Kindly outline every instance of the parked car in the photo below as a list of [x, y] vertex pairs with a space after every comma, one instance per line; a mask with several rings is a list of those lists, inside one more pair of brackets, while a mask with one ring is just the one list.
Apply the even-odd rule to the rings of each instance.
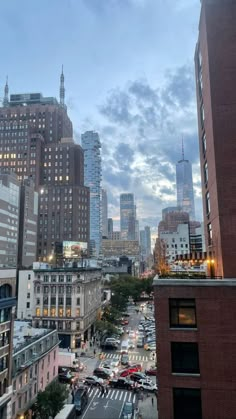
[[132, 389], [134, 384], [133, 381], [130, 380], [124, 377], [118, 377], [120, 378], [110, 380], [109, 383], [109, 384], [111, 387], [125, 389], [130, 390]]
[[140, 380], [151, 381], [152, 383], [152, 380], [147, 377], [146, 374], [139, 372], [135, 372], [137, 373], [134, 373], [130, 375], [130, 379], [135, 382], [139, 382]]
[[136, 334], [135, 331], [131, 330], [129, 333], [129, 338], [131, 339], [135, 339], [136, 338]]
[[151, 366], [149, 369], [145, 370], [145, 374], [147, 375], [156, 376], [157, 372], [157, 367], [155, 366]]
[[120, 339], [119, 339], [116, 337], [109, 337], [111, 338], [106, 338], [105, 343], [113, 343], [119, 345], [120, 345]]
[[73, 383], [74, 379], [74, 377], [69, 373], [59, 373], [58, 376], [58, 381], [61, 383], [65, 384], [69, 384]]
[[121, 364], [124, 365], [128, 365], [129, 363], [129, 356], [126, 354], [122, 354], [121, 359]]
[[98, 386], [103, 384], [104, 382], [104, 380], [103, 379], [96, 376], [89, 376], [84, 379], [84, 384], [87, 385], [91, 385]]
[[138, 338], [137, 343], [137, 348], [143, 348], [144, 344], [144, 339], [142, 338]]
[[138, 388], [140, 388], [140, 390], [156, 391], [157, 389], [157, 385], [152, 382], [153, 381], [148, 381], [144, 379], [143, 379], [138, 382]]
[[82, 388], [78, 388], [74, 394], [74, 403], [76, 411], [76, 414], [81, 415], [86, 406], [88, 402], [88, 393], [86, 388], [80, 387]]
[[133, 419], [134, 417], [134, 404], [132, 402], [126, 401], [123, 407], [123, 408], [120, 418], [123, 419]]
[[111, 371], [109, 371], [103, 368], [95, 368], [93, 372], [93, 376], [94, 375], [98, 377], [106, 380], [114, 377], [114, 373]]

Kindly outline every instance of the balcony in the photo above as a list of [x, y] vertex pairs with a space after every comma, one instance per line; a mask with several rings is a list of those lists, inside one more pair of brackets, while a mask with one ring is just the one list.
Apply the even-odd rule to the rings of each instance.
[[0, 397], [0, 407], [6, 404], [10, 401], [12, 394], [12, 386], [10, 386], [6, 388], [6, 392]]

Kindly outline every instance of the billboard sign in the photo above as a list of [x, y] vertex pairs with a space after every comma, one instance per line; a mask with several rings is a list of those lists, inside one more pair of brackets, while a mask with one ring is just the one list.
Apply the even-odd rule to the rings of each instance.
[[67, 241], [63, 241], [63, 257], [67, 259], [78, 258], [80, 258], [87, 255], [87, 242]]

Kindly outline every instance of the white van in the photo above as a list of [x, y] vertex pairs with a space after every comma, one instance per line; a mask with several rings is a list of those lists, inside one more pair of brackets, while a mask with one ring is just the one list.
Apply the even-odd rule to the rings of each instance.
[[121, 342], [121, 352], [126, 353], [128, 353], [129, 347], [129, 341], [127, 340], [125, 340]]

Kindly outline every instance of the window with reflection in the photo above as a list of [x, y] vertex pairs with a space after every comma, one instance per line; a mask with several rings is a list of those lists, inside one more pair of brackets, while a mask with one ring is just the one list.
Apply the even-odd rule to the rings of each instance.
[[169, 299], [170, 321], [170, 327], [175, 328], [190, 328], [197, 327], [196, 314], [196, 310], [195, 299]]

